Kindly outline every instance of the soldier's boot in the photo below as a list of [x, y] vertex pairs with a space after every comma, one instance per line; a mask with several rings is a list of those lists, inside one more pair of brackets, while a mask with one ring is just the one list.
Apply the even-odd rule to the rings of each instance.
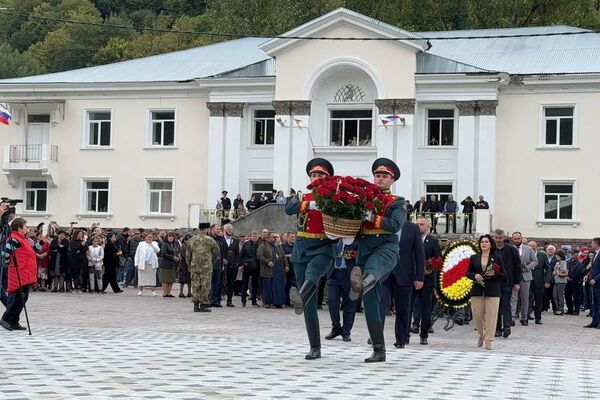
[[194, 305], [194, 312], [200, 312], [200, 307], [199, 302], [195, 302], [193, 303]]
[[306, 280], [302, 286], [299, 290], [295, 287], [290, 288], [290, 294], [289, 292], [290, 299], [294, 306], [295, 313], [299, 315], [303, 313], [305, 305], [307, 304], [311, 297], [315, 294], [317, 287], [312, 281]]
[[351, 289], [349, 295], [350, 300], [355, 301], [362, 295], [362, 296], [373, 288], [377, 282], [377, 279], [371, 274], [365, 274], [363, 278], [360, 268], [357, 266], [352, 269], [350, 278], [351, 282]]
[[305, 323], [309, 341], [311, 347], [309, 353], [306, 354], [305, 359], [310, 360], [321, 358], [321, 346], [319, 326], [319, 322], [317, 317], [317, 319], [305, 320]]
[[212, 311], [209, 304], [200, 304], [199, 311], [200, 312], [212, 312]]
[[373, 347], [373, 351], [372, 355], [364, 360], [365, 363], [384, 362], [386, 361], [386, 351], [384, 341], [383, 326], [381, 322], [371, 322], [367, 324], [369, 333], [372, 343]]

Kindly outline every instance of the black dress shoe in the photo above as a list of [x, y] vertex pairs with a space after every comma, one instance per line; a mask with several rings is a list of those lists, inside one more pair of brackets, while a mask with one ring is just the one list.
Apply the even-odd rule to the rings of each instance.
[[386, 362], [386, 357], [385, 348], [381, 345], [376, 345], [372, 354], [372, 355], [364, 360], [365, 363]]
[[423, 345], [428, 345], [428, 339], [426, 338], [420, 338], [420, 344]]
[[536, 319], [535, 322], [535, 324], [541, 325], [542, 324], [541, 319]]
[[332, 330], [330, 333], [325, 336], [326, 341], [327, 340], [331, 340], [337, 337], [342, 335], [342, 333], [343, 332], [339, 331]]
[[209, 304], [201, 304], [199, 308], [199, 312], [212, 312], [212, 311]]
[[220, 308], [223, 306], [219, 303], [214, 303], [209, 306], [211, 307], [215, 307]]
[[[590, 324], [583, 326], [585, 328], [596, 328], [596, 325]], [[2, 324], [2, 321], [0, 321], [0, 324]], [[4, 326], [3, 324], [2, 326]]]
[[226, 306], [229, 307], [235, 307], [235, 305], [231, 302], [227, 302]]
[[24, 327], [18, 323], [11, 325], [12, 330], [28, 330], [26, 329], [28, 328]]
[[0, 326], [1, 326], [7, 330], [12, 331], [13, 329], [10, 324], [6, 321], [2, 319], [0, 319]]
[[505, 328], [503, 332], [503, 336], [504, 338], [508, 338], [511, 334], [511, 329], [512, 328], [508, 327], [506, 328]]
[[500, 337], [502, 336], [502, 332], [498, 330], [495, 332], [495, 337]]
[[521, 320], [520, 322], [522, 326], [528, 326], [528, 320]]
[[431, 334], [435, 333], [434, 332], [434, 330], [432, 326], [431, 328], [430, 328], [428, 333]]
[[242, 303], [242, 307], [246, 307], [246, 303], [244, 300]]
[[528, 320], [534, 320], [534, 317], [533, 317], [529, 315], [528, 318]]
[[511, 327], [516, 325], [514, 320], [512, 320], [510, 324]]
[[409, 345], [410, 343], [410, 339], [408, 336], [405, 340], [405, 345]]
[[397, 348], [401, 349], [405, 348], [405, 344], [404, 343], [400, 343], [396, 342], [395, 344], [394, 342], [394, 346]]
[[419, 333], [419, 326], [413, 325], [412, 326], [410, 329], [410, 332], [415, 334]]
[[464, 320], [462, 319], [457, 319], [455, 322], [456, 324], [460, 326], [464, 325]]
[[351, 336], [349, 335], [343, 335], [342, 337], [344, 342], [350, 342], [351, 340]]
[[311, 360], [321, 358], [321, 355], [320, 348], [311, 348], [309, 352], [309, 353], [306, 354], [305, 359], [307, 360]]

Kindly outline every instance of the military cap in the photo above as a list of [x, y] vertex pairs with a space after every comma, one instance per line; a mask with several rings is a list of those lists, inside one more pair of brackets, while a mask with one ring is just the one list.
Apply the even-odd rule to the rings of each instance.
[[331, 163], [327, 160], [323, 158], [314, 158], [307, 163], [306, 168], [307, 176], [314, 172], [321, 172], [325, 174], [330, 176], [334, 174], [334, 169]]
[[372, 171], [373, 175], [377, 173], [385, 173], [391, 175], [395, 182], [400, 178], [400, 170], [394, 161], [387, 158], [377, 158], [372, 165]]
[[201, 222], [200, 224], [199, 222], [199, 227], [197, 228], [202, 229], [209, 229], [211, 225], [210, 223], [205, 222]]
[[224, 195], [227, 195], [229, 193], [226, 191], [222, 191], [223, 196]]

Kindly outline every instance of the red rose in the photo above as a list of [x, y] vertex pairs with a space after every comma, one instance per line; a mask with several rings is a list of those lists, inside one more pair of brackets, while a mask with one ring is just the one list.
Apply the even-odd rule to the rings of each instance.
[[354, 204], [356, 202], [356, 198], [354, 196], [350, 196], [347, 198], [347, 202], [350, 204]]
[[330, 181], [324, 186], [329, 190], [336, 190], [337, 186], [337, 183], [334, 181]]
[[316, 189], [316, 193], [320, 196], [323, 197], [327, 196], [328, 192], [328, 190], [327, 189], [323, 187], [320, 187]]
[[338, 193], [337, 193], [332, 196], [332, 201], [337, 202], [341, 200], [341, 195]]
[[372, 211], [374, 207], [374, 203], [370, 201], [367, 201], [365, 204], [365, 208], [370, 211]]
[[372, 199], [374, 196], [374, 194], [372, 190], [371, 189], [367, 189], [365, 192], [365, 196], [370, 199]]

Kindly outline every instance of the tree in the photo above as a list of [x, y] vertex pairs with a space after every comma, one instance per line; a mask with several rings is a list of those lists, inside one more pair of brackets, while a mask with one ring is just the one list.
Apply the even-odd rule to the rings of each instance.
[[19, 77], [41, 74], [45, 72], [42, 66], [32, 57], [30, 55], [21, 53], [7, 44], [0, 44], [0, 79]]

